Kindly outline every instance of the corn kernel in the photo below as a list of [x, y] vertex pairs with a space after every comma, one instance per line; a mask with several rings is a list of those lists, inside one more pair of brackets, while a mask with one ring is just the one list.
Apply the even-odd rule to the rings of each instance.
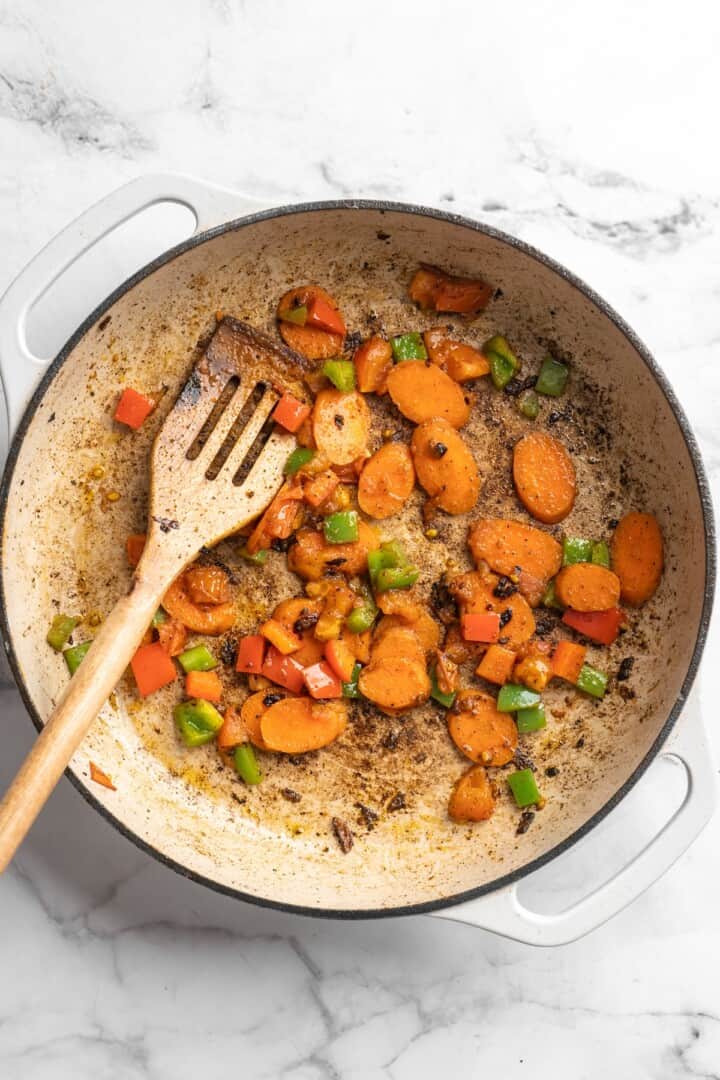
[[425, 531], [425, 537], [431, 540], [437, 538], [439, 532], [437, 528], [432, 527]]
[[90, 471], [90, 477], [94, 479], [101, 479], [105, 474], [105, 468], [101, 465], [95, 465]]
[[489, 750], [485, 750], [481, 752], [480, 757], [483, 764], [488, 764], [492, 761], [493, 757], [493, 752]]
[[107, 493], [106, 497], [109, 502], [117, 502], [121, 497], [120, 493], [114, 490]]

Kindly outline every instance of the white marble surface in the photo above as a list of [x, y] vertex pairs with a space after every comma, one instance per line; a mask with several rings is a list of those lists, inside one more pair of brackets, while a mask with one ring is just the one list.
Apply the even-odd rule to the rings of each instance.
[[[720, 495], [720, 276], [720, 161], [716, 138], [720, 20], [707, 2], [616, 2], [592, 6], [557, 0], [492, 5], [452, 0], [408, 4], [223, 0], [95, 4], [83, 0], [0, 0], [0, 291], [53, 232], [120, 182], [150, 170], [181, 170], [275, 201], [355, 195], [407, 199], [464, 211], [527, 239], [565, 262], [611, 301], [647, 341], [674, 384], [702, 444], [717, 500]], [[613, 922], [575, 945], [539, 952], [466, 927], [423, 918], [377, 923], [318, 922], [272, 913], [216, 896], [155, 863], [110, 829], [64, 780], [11, 871], [0, 882], [0, 1076], [9, 1080], [212, 1080], [230, 1075], [306, 1080], [503, 1076], [563, 1080], [718, 1078], [720, 1074], [720, 862], [720, 817], [661, 881]], [[4, 786], [31, 742], [32, 730], [12, 689], [1, 693], [0, 786]], [[569, 862], [544, 874], [545, 903], [586, 882], [603, 861], [594, 835]], [[639, 842], [653, 781], [643, 783], [604, 841], [606, 854]], [[715, 699], [704, 693], [705, 715], [717, 750]], [[720, 660], [717, 629], [711, 636], [705, 672]]]

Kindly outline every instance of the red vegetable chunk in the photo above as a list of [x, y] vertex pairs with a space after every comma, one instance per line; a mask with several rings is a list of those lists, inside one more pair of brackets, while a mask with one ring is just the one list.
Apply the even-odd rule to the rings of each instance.
[[266, 644], [265, 638], [261, 635], [250, 635], [240, 639], [235, 668], [237, 672], [258, 674], [262, 671]]
[[342, 696], [342, 683], [326, 661], [320, 661], [304, 670], [304, 681], [310, 695], [314, 698], [319, 699], [338, 698]]
[[497, 642], [500, 635], [500, 613], [472, 613], [461, 616], [461, 625], [463, 637], [466, 641], [489, 643]]
[[171, 658], [159, 642], [155, 642], [150, 644], [142, 645], [136, 652], [131, 661], [131, 666], [138, 690], [143, 698], [175, 680], [177, 676], [177, 670]]
[[154, 407], [154, 403], [149, 399], [132, 388], [126, 388], [121, 395], [114, 414], [114, 419], [118, 422], [122, 423], [134, 430], [139, 429]]
[[300, 693], [304, 686], [303, 669], [301, 665], [290, 656], [285, 656], [274, 646], [270, 646], [265, 657], [262, 668], [262, 674], [273, 682], [289, 690], [293, 693]]
[[286, 392], [277, 404], [273, 414], [273, 419], [291, 433], [295, 433], [310, 414], [310, 407]]
[[562, 621], [573, 629], [592, 640], [605, 645], [610, 645], [616, 640], [620, 627], [625, 620], [625, 613], [619, 608], [615, 607], [607, 610], [595, 612], [583, 612], [568, 610], [564, 613]]

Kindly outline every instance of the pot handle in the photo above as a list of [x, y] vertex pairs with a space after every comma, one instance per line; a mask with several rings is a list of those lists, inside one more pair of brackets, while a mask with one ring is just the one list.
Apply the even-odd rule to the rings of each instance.
[[104, 197], [68, 225], [43, 248], [10, 285], [0, 301], [0, 376], [6, 401], [9, 435], [13, 434], [32, 394], [50, 361], [33, 356], [26, 341], [26, 320], [29, 311], [38, 299], [68, 267], [111, 231], [148, 207], [163, 202], [178, 202], [191, 210], [197, 220], [193, 235], [219, 224], [265, 208], [259, 201], [183, 175], [158, 174], [139, 177]]
[[466, 923], [527, 944], [546, 946], [567, 944], [591, 932], [613, 917], [639, 896], [671, 866], [695, 839], [711, 817], [717, 801], [717, 785], [714, 765], [701, 718], [696, 690], [686, 704], [679, 726], [670, 737], [660, 753], [685, 769], [687, 774], [687, 790], [683, 803], [662, 828], [633, 860], [588, 896], [558, 914], [547, 915], [533, 912], [519, 901], [517, 883], [502, 888], [484, 897], [448, 908], [432, 912], [433, 916]]

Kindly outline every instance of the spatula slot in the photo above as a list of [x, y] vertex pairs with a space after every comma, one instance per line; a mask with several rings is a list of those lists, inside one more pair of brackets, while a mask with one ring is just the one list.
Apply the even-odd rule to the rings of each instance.
[[271, 436], [275, 428], [275, 423], [271, 415], [265, 422], [263, 426], [253, 442], [250, 446], [247, 453], [240, 466], [233, 477], [233, 485], [238, 486], [244, 482], [258, 458], [262, 452]]
[[195, 460], [200, 454], [208, 439], [228, 406], [240, 383], [240, 376], [232, 376], [227, 383], [197, 435], [191, 444], [186, 454], [187, 460]]
[[261, 401], [267, 389], [266, 383], [258, 382], [243, 405], [220, 448], [210, 464], [205, 474], [207, 480], [214, 480], [220, 472]]

